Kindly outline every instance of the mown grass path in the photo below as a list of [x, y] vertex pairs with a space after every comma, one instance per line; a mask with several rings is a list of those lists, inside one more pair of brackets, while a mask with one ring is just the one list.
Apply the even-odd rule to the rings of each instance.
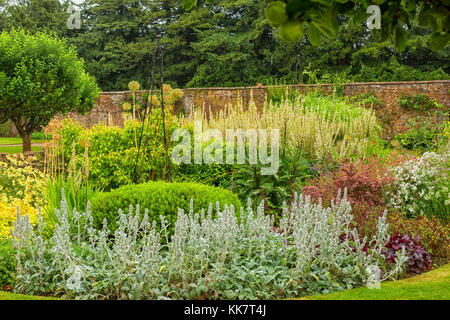
[[311, 296], [300, 298], [303, 300], [450, 300], [450, 263], [440, 268], [420, 275], [405, 279], [396, 281], [383, 282], [380, 289], [370, 289], [363, 287], [325, 295]]
[[38, 296], [26, 295], [17, 294], [6, 292], [0, 291], [0, 300], [58, 300], [57, 298], [49, 297]]
[[[22, 139], [20, 138], [0, 138], [0, 153], [7, 153], [11, 154], [18, 153], [23, 153]], [[39, 151], [43, 148], [44, 144], [45, 141], [41, 140], [32, 139], [32, 151]]]

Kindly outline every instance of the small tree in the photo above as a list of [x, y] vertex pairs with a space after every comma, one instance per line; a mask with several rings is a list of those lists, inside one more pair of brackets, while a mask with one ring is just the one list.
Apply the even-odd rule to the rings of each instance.
[[99, 94], [100, 90], [94, 78], [84, 71], [84, 61], [78, 58], [76, 51], [63, 40], [51, 35], [40, 33], [33, 35], [29, 34], [22, 30], [13, 30], [9, 32], [1, 32], [0, 37], [0, 123], [9, 119], [13, 122], [23, 140], [23, 152], [31, 151], [31, 134], [39, 128], [46, 125], [57, 113], [64, 114], [70, 111], [85, 113], [91, 110]]

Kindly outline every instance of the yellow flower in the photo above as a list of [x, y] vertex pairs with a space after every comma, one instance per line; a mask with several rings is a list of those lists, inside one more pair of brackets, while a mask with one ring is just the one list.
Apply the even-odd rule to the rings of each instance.
[[[161, 105], [159, 99], [155, 96], [153, 94], [151, 102], [152, 107], [159, 107]], [[149, 98], [149, 103], [150, 101], [150, 96]]]
[[127, 112], [132, 110], [132, 105], [130, 103], [126, 102], [122, 104], [122, 109], [123, 111], [127, 111]]
[[140, 89], [140, 85], [139, 82], [135, 81], [131, 81], [128, 85], [130, 91], [136, 92], [137, 91]]
[[0, 199], [0, 238], [9, 237], [10, 235], [10, 229], [14, 229], [14, 222], [17, 216], [17, 207], [19, 207], [20, 212], [21, 216], [28, 215], [29, 218], [32, 225], [36, 225], [38, 221], [39, 215], [38, 210], [31, 205], [28, 201], [20, 199], [9, 199], [9, 201], [3, 193]]
[[[0, 170], [0, 179], [4, 182], [0, 190], [3, 191], [2, 198], [6, 199], [6, 194], [9, 194], [21, 199], [27, 198], [31, 205], [36, 206], [40, 205], [42, 206], [46, 204], [46, 200], [44, 194], [46, 179], [45, 175], [38, 169], [33, 167], [21, 156], [14, 155], [16, 156], [8, 156], [6, 162], [0, 162], [0, 166], [6, 170]], [[17, 163], [22, 163], [23, 165], [17, 167]]]
[[172, 91], [172, 87], [171, 86], [167, 84], [163, 84], [163, 90], [164, 94], [168, 94]]

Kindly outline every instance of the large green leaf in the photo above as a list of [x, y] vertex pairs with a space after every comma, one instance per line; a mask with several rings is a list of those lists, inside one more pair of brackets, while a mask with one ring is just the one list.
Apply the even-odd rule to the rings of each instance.
[[184, 0], [183, 6], [186, 11], [190, 11], [195, 5], [196, 7], [197, 1], [198, 0]]
[[408, 35], [406, 31], [401, 25], [397, 25], [395, 28], [394, 35], [394, 44], [398, 52], [402, 52], [406, 47], [408, 42]]
[[308, 36], [310, 41], [312, 45], [317, 47], [318, 46], [321, 44], [321, 34], [320, 29], [316, 26], [314, 22], [311, 22], [309, 25], [309, 31]]
[[365, 9], [361, 9], [356, 12], [356, 13], [353, 17], [353, 21], [355, 24], [359, 24], [368, 19], [369, 18], [369, 14], [367, 13]]
[[434, 32], [430, 37], [430, 42], [429, 40], [430, 48], [431, 50], [435, 51], [439, 51], [445, 48], [447, 45], [449, 41], [450, 36], [446, 33]]
[[336, 34], [332, 21], [328, 20], [320, 19], [322, 20], [314, 20], [315, 25], [320, 31], [322, 33], [330, 39], [335, 38]]

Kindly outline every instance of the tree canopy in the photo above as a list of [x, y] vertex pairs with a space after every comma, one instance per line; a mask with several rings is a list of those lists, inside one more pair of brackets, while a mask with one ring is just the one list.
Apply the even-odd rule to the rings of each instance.
[[[66, 24], [69, 15], [66, 11], [69, 1], [49, 0], [0, 0], [0, 31], [20, 27], [32, 33], [44, 31], [66, 38], [68, 44], [73, 45], [84, 60], [86, 71], [95, 76], [103, 91], [126, 90], [129, 81], [138, 80], [144, 88], [148, 87], [148, 79], [157, 36], [161, 37], [160, 41], [164, 49], [165, 81], [175, 87], [252, 86], [258, 83], [266, 84], [282, 80], [292, 84], [298, 68], [297, 82], [302, 74], [304, 82], [349, 81], [428, 80], [449, 79], [450, 67], [450, 46], [436, 52], [429, 49], [433, 33], [432, 27], [415, 25], [404, 29], [408, 37], [408, 43], [402, 52], [397, 51], [391, 40], [382, 41], [380, 32], [369, 31], [365, 21], [359, 22], [344, 14], [336, 14], [338, 30], [335, 36], [320, 42], [313, 46], [309, 37], [308, 26], [304, 25], [304, 37], [296, 43], [285, 42], [276, 28], [270, 26], [264, 13], [272, 0], [217, 0], [211, 5], [205, 0], [198, 0], [196, 6], [189, 11], [184, 10], [180, 0], [85, 0], [79, 7], [81, 11], [81, 29], [68, 29]], [[27, 17], [31, 12], [35, 15], [32, 24]]]
[[53, 36], [42, 33], [31, 35], [22, 30], [13, 30], [9, 32], [4, 31], [0, 35], [0, 123], [9, 120], [13, 122], [23, 140], [23, 151], [31, 151], [31, 136], [32, 132], [47, 124], [56, 114], [72, 111], [83, 113], [91, 110], [99, 94], [99, 89], [93, 77], [84, 71], [84, 62], [78, 58], [75, 49], [67, 45], [65, 41]]
[[[375, 31], [380, 34], [382, 41], [391, 39], [399, 52], [404, 50], [408, 41], [408, 30], [415, 24], [431, 28], [433, 32], [429, 43], [431, 50], [438, 51], [445, 48], [450, 40], [450, 0], [364, 0], [275, 0], [268, 3], [264, 13], [271, 27], [277, 28], [282, 39], [288, 42], [297, 42], [301, 40], [304, 34], [304, 29], [307, 29], [309, 39], [312, 45], [316, 46], [320, 45], [323, 36], [331, 39], [335, 38], [339, 28], [338, 15], [344, 15], [352, 18], [355, 24], [369, 19], [371, 13], [370, 5], [378, 5], [380, 10], [382, 23], [380, 25], [380, 29]], [[197, 4], [198, 0], [183, 0], [184, 8], [189, 11]], [[206, 3], [213, 4], [216, 0], [207, 0]]]

